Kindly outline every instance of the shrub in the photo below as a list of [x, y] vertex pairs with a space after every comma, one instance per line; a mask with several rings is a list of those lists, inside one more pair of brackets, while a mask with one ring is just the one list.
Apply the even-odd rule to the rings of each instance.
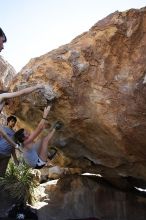
[[23, 162], [17, 166], [11, 161], [10, 161], [6, 172], [5, 177], [0, 177], [0, 188], [7, 191], [12, 199], [15, 199], [15, 202], [26, 204], [27, 201], [30, 205], [35, 199], [34, 190], [37, 186], [35, 181], [31, 172], [33, 170], [30, 168]]

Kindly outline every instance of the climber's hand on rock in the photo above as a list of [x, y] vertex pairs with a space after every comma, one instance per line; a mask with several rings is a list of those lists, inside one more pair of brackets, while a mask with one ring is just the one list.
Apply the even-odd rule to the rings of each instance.
[[51, 107], [50, 105], [44, 108], [43, 119], [46, 119]]

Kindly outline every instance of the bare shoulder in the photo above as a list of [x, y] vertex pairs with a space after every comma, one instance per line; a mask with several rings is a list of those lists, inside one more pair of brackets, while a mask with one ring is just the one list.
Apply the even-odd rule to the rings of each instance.
[[33, 142], [29, 142], [25, 141], [23, 144], [24, 149], [27, 150], [32, 148]]

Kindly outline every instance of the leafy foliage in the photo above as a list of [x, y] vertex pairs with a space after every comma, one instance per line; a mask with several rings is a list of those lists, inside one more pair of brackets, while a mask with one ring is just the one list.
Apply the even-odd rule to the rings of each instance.
[[12, 199], [15, 199], [16, 201], [21, 203], [21, 202], [25, 203], [27, 202], [31, 204], [35, 198], [34, 194], [34, 190], [37, 186], [35, 181], [31, 172], [32, 169], [27, 166], [24, 162], [20, 164], [17, 166], [11, 161], [10, 161], [6, 172], [5, 177], [0, 177], [0, 188], [3, 190], [7, 190]]

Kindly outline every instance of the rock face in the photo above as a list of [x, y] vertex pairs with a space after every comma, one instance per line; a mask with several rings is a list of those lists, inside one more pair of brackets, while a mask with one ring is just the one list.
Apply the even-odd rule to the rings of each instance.
[[16, 114], [24, 125], [34, 128], [41, 118], [43, 109], [48, 103], [52, 104], [51, 112], [48, 118], [49, 125], [60, 118], [64, 123], [64, 128], [56, 134], [53, 143], [60, 151], [60, 159], [56, 161], [56, 165], [59, 164], [64, 167], [77, 167], [82, 169], [86, 172], [99, 173], [114, 184], [119, 185], [123, 188], [129, 188], [129, 181], [123, 177], [132, 177], [132, 182], [130, 178], [130, 185], [145, 186], [146, 176], [146, 140], [145, 136], [146, 132], [146, 78], [146, 7], [139, 10], [134, 9], [123, 12], [116, 12], [108, 16], [94, 25], [88, 32], [84, 33], [76, 38], [69, 44], [60, 47], [40, 57], [31, 60], [22, 70], [11, 84], [11, 89], [18, 89], [35, 84], [44, 84], [45, 90], [41, 92], [17, 99], [11, 109], [11, 113]]
[[14, 68], [6, 61], [0, 56], [0, 76], [1, 80], [0, 85], [0, 89], [6, 89], [8, 88], [10, 83], [16, 74], [16, 72]]
[[50, 220], [85, 219], [119, 220], [144, 220], [146, 217], [146, 212], [145, 208], [146, 204], [146, 199], [128, 192], [125, 193], [115, 189], [100, 180], [101, 179], [83, 176], [81, 177], [77, 176], [70, 176], [59, 180], [56, 186], [52, 185], [49, 185], [45, 187], [49, 195], [48, 199], [42, 208], [38, 209], [38, 214], [39, 220], [47, 219]]

